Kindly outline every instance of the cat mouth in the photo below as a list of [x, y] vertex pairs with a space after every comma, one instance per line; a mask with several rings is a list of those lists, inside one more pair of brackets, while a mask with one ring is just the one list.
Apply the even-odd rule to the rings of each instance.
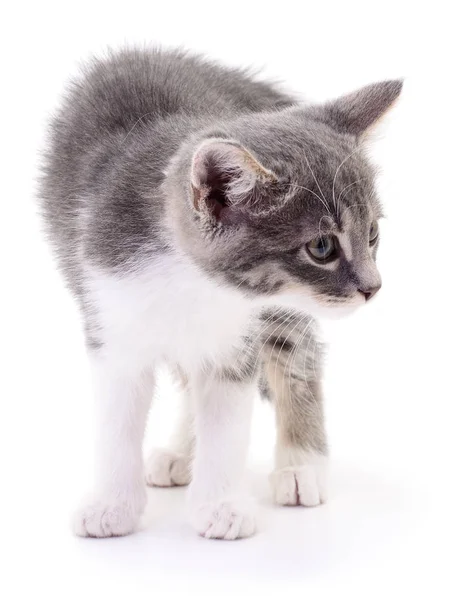
[[328, 307], [341, 307], [356, 308], [361, 306], [366, 303], [365, 297], [361, 294], [357, 293], [353, 296], [335, 296], [317, 297], [316, 300], [321, 304], [323, 304]]

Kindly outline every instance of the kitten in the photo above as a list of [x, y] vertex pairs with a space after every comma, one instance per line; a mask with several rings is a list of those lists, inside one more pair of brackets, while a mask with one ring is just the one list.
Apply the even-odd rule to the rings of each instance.
[[[181, 51], [127, 50], [88, 64], [83, 75], [71, 85], [51, 128], [51, 139], [45, 162], [40, 195], [48, 233], [66, 281], [82, 311], [99, 415], [98, 430], [97, 489], [92, 500], [75, 515], [74, 530], [81, 536], [103, 537], [128, 534], [135, 529], [146, 504], [145, 484], [165, 486], [190, 484], [188, 499], [190, 518], [197, 532], [205, 537], [231, 539], [253, 535], [256, 525], [252, 504], [244, 489], [244, 470], [253, 400], [258, 384], [274, 402], [277, 424], [275, 470], [271, 479], [278, 504], [314, 506], [325, 500], [327, 450], [320, 381], [320, 347], [315, 337], [315, 316], [341, 314], [364, 304], [380, 289], [380, 277], [375, 264], [381, 208], [374, 189], [374, 173], [364, 154], [363, 137], [399, 96], [401, 81], [380, 82], [323, 105], [307, 105], [242, 71], [225, 68]], [[145, 464], [142, 455], [142, 438], [154, 388], [155, 368], [167, 363], [182, 386], [185, 402], [178, 433], [170, 450], [155, 452]]]

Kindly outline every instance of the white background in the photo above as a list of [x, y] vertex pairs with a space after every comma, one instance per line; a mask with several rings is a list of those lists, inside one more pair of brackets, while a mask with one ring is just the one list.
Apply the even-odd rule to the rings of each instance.
[[[182, 592], [185, 597], [230, 597], [349, 598], [447, 598], [448, 480], [447, 297], [449, 200], [447, 190], [447, 35], [442, 2], [328, 2], [178, 2], [21, 2], [2, 6], [1, 67], [1, 279], [2, 351], [0, 423], [1, 463], [1, 598], [165, 598]], [[327, 419], [332, 451], [332, 492], [329, 504], [316, 509], [272, 508], [267, 482], [275, 430], [269, 405], [257, 404], [249, 476], [261, 505], [261, 527], [256, 538], [233, 543], [213, 542], [197, 538], [184, 519], [183, 490], [151, 490], [142, 532], [124, 539], [80, 540], [73, 537], [68, 526], [70, 512], [87, 488], [90, 476], [92, 439], [91, 420], [92, 403], [79, 318], [41, 238], [33, 199], [38, 151], [42, 147], [45, 124], [68, 75], [73, 74], [80, 58], [127, 41], [185, 45], [233, 65], [256, 65], [311, 100], [322, 101], [375, 80], [406, 76], [404, 93], [371, 149], [380, 170], [379, 188], [389, 218], [383, 223], [379, 262], [385, 285], [374, 303], [345, 321], [323, 324], [325, 336], [330, 342], [326, 371]], [[169, 387], [163, 386], [150, 424], [148, 445], [164, 443], [176, 402]]]

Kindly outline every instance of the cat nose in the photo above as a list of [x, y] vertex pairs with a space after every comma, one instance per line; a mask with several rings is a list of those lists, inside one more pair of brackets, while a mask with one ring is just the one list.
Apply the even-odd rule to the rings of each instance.
[[367, 301], [371, 299], [380, 289], [381, 288], [381, 284], [379, 284], [379, 285], [364, 289], [360, 289], [358, 290], [361, 294], [365, 296], [365, 300]]

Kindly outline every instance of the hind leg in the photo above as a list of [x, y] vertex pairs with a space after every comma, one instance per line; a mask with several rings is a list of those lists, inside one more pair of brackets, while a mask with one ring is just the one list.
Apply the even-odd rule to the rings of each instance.
[[174, 434], [167, 448], [163, 449], [154, 449], [146, 461], [145, 470], [146, 483], [150, 486], [160, 487], [183, 486], [189, 484], [191, 479], [191, 466], [193, 459], [195, 443], [194, 424], [194, 413], [188, 379], [183, 372], [178, 369], [173, 371], [173, 375], [181, 390], [183, 399], [180, 413]]

